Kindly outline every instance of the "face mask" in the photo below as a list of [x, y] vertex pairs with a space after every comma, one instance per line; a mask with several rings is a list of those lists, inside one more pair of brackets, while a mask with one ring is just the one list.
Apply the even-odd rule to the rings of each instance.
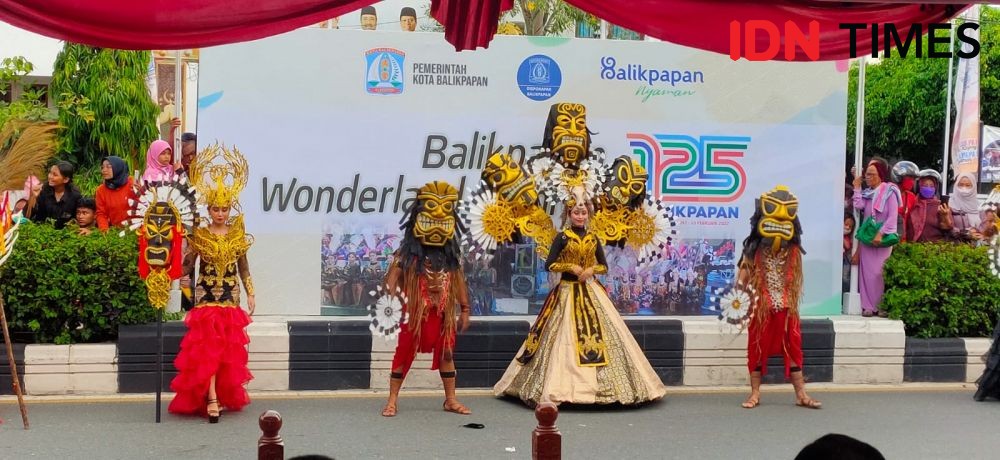
[[966, 197], [971, 196], [975, 193], [972, 187], [958, 187], [956, 190], [958, 194], [959, 194]]
[[851, 229], [849, 228], [844, 228], [844, 235], [847, 235], [851, 233]]
[[936, 187], [930, 186], [931, 187], [925, 186], [920, 186], [920, 194], [923, 198], [928, 199], [935, 197]]

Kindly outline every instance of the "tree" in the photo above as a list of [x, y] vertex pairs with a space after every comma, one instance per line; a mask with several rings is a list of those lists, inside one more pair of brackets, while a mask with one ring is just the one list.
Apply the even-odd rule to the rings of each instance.
[[[533, 36], [558, 35], [582, 21], [588, 23], [595, 28], [601, 21], [597, 18], [568, 4], [563, 0], [516, 0], [513, 9], [501, 15], [497, 35], [529, 35]], [[432, 24], [423, 26], [422, 30], [428, 31], [443, 32], [445, 28], [430, 15], [430, 3], [424, 7], [424, 15], [432, 19]], [[524, 27], [520, 27], [515, 21], [519, 16], [524, 19]]]
[[96, 48], [68, 42], [56, 58], [51, 86], [59, 107], [59, 121], [64, 128], [60, 134], [59, 151], [80, 167], [94, 167], [105, 155], [115, 155], [130, 161], [132, 167], [139, 167], [145, 159], [141, 156], [148, 146], [158, 135], [156, 120], [159, 109], [150, 96], [145, 80], [151, 56], [149, 51], [131, 51]]
[[596, 26], [600, 21], [596, 17], [568, 4], [563, 0], [517, 0], [514, 4], [514, 8], [505, 15], [509, 17], [520, 15], [524, 18], [524, 35], [535, 36], [558, 35], [580, 22], [586, 22]]
[[[869, 64], [866, 69], [864, 157], [881, 156], [892, 162], [905, 159], [915, 162], [922, 167], [939, 168], [944, 136], [944, 107], [946, 96], [946, 76], [947, 60], [909, 57], [903, 59], [895, 58], [884, 59], [878, 64]], [[855, 144], [855, 128], [858, 69], [856, 63], [851, 69], [849, 80], [849, 93], [847, 153], [849, 163], [853, 163]]]
[[[925, 35], [921, 42], [926, 55], [918, 59], [912, 49], [906, 58], [901, 58], [896, 54], [866, 67], [864, 157], [881, 156], [892, 162], [904, 159], [915, 162], [922, 168], [940, 169], [944, 145], [945, 105], [947, 97], [948, 59], [934, 59], [926, 57], [928, 42]], [[980, 27], [980, 52], [981, 118], [984, 124], [1000, 125], [1000, 79], [992, 69], [1000, 69], [1000, 12], [992, 8], [982, 8]], [[848, 94], [847, 141], [847, 164], [853, 164], [855, 143], [855, 128], [858, 68], [855, 63], [850, 69]], [[955, 111], [954, 101], [951, 111], [954, 122]]]

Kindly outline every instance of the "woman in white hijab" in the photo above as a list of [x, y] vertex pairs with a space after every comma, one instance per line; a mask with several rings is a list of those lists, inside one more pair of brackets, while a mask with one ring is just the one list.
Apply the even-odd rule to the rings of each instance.
[[977, 243], [983, 241], [982, 217], [978, 198], [975, 174], [967, 172], [959, 174], [953, 190], [949, 203], [952, 212], [953, 222], [952, 236], [960, 241]]

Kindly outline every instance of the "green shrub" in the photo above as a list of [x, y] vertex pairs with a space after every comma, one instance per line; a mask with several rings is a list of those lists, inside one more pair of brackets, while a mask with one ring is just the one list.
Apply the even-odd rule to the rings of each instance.
[[889, 312], [890, 318], [902, 320], [905, 324], [907, 335], [922, 338], [963, 337], [983, 337], [990, 336], [1000, 310], [1000, 282], [988, 269], [987, 248], [973, 248], [965, 244], [942, 243], [932, 244], [921, 243], [917, 244], [902, 244], [894, 248], [892, 255], [885, 265], [885, 292], [881, 307]]
[[21, 226], [20, 236], [13, 253], [0, 274], [0, 285], [11, 330], [32, 332], [35, 342], [65, 344], [109, 341], [116, 338], [119, 325], [148, 323], [155, 320], [155, 310], [149, 305], [143, 281], [138, 277], [136, 262], [138, 255], [136, 236], [130, 233], [120, 238], [117, 232], [95, 232], [88, 236], [78, 236], [70, 225], [64, 230], [57, 230], [50, 226], [27, 223]]

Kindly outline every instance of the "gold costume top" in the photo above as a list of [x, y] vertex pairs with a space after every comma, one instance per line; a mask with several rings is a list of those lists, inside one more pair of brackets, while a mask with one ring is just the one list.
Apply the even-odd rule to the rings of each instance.
[[193, 274], [196, 259], [201, 258], [198, 275], [196, 281], [194, 298], [196, 307], [209, 305], [222, 306], [240, 306], [239, 278], [243, 280], [243, 285], [248, 295], [255, 295], [246, 254], [253, 242], [252, 236], [246, 234], [241, 214], [232, 219], [228, 232], [218, 236], [205, 227], [196, 228], [191, 238], [190, 252], [185, 256], [184, 273], [189, 276]]
[[607, 263], [603, 249], [596, 236], [582, 228], [571, 227], [566, 229], [555, 238], [549, 251], [545, 265], [547, 270], [551, 272], [562, 272], [562, 281], [578, 281], [577, 276], [572, 273], [572, 267], [576, 265], [584, 269], [593, 268], [595, 274], [602, 274], [607, 272]]

